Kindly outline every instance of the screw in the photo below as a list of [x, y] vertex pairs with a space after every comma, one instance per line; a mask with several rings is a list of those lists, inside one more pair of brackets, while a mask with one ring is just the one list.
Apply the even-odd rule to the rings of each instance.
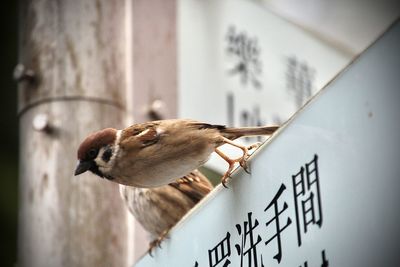
[[49, 133], [51, 130], [51, 129], [48, 116], [49, 115], [41, 113], [36, 115], [33, 120], [33, 127], [36, 131], [40, 131]]
[[18, 82], [27, 81], [31, 83], [33, 83], [36, 79], [36, 77], [34, 71], [30, 69], [27, 69], [23, 64], [19, 63], [15, 68], [13, 74], [13, 76], [14, 80]]
[[149, 115], [152, 119], [159, 120], [164, 118], [166, 113], [166, 107], [165, 103], [161, 100], [154, 100], [150, 106], [149, 111]]

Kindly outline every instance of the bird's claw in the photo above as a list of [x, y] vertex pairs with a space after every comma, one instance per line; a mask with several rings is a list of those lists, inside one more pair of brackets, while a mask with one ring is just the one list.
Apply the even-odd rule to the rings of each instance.
[[250, 174], [250, 170], [249, 165], [247, 159], [244, 158], [240, 160], [239, 163], [242, 168], [243, 168], [246, 173]]
[[227, 183], [230, 178], [230, 177], [227, 173], [222, 177], [221, 181], [222, 185], [226, 188], [228, 188]]
[[150, 243], [149, 247], [148, 252], [151, 257], [153, 257], [153, 252], [154, 248], [158, 247], [161, 248], [160, 244], [161, 244], [160, 240], [158, 239], [156, 239], [151, 242]]
[[150, 242], [148, 252], [151, 257], [153, 257], [153, 253], [152, 255], [153, 250], [155, 247], [159, 247], [161, 250], [161, 244], [164, 239], [168, 239], [168, 235], [169, 229], [167, 230], [165, 230], [159, 237], [154, 240]]
[[250, 150], [258, 148], [262, 143], [261, 142], [257, 142], [247, 147], [247, 150]]
[[246, 173], [250, 174], [250, 170], [248, 162], [249, 156], [251, 155], [247, 152], [252, 149], [258, 148], [261, 144], [260, 142], [253, 144], [252, 145], [247, 147], [241, 146], [239, 146], [233, 143], [229, 140], [226, 140], [226, 142], [242, 149], [243, 153], [242, 157], [240, 157], [236, 159], [231, 159], [223, 153], [217, 149], [215, 149], [215, 152], [223, 158], [229, 165], [229, 167], [227, 171], [224, 175], [221, 180], [222, 185], [226, 188], [227, 188], [227, 183], [234, 168], [235, 164], [235, 163], [239, 163], [239, 165], [243, 168]]
[[259, 146], [259, 144], [254, 144], [250, 146], [244, 151], [244, 152], [243, 156], [237, 159], [236, 161], [239, 162], [240, 166], [244, 169], [246, 173], [250, 174], [249, 166], [248, 164], [248, 160], [250, 156], [250, 153], [249, 155], [248, 150], [250, 150], [254, 148]]

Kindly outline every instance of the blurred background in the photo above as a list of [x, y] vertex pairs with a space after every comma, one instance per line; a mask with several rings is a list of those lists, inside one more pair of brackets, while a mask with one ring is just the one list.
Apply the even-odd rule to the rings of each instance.
[[[400, 15], [397, 0], [373, 1], [352, 0], [348, 1], [309, 0], [305, 1], [287, 0], [222, 1], [178, 0], [164, 3], [176, 12], [176, 54], [171, 54], [177, 62], [176, 84], [178, 99], [175, 105], [166, 113], [176, 110], [177, 116], [233, 125], [252, 125], [284, 122], [355, 57], [365, 49], [389, 27]], [[5, 1], [1, 9], [2, 31], [1, 69], [0, 86], [4, 94], [1, 100], [1, 117], [2, 141], [0, 155], [1, 176], [0, 180], [1, 266], [14, 266], [16, 261], [18, 198], [18, 128], [16, 83], [12, 78], [13, 70], [17, 63], [18, 43], [17, 1]], [[213, 171], [221, 172], [226, 165], [214, 158], [207, 165], [211, 176], [216, 176]], [[156, 68], [152, 76], [155, 80], [151, 86], [156, 87], [163, 83], [165, 78], [158, 79], [162, 70]], [[244, 55], [239, 51], [244, 46], [251, 47], [251, 57], [244, 60]], [[140, 8], [147, 10], [145, 1], [133, 1]], [[139, 30], [145, 31], [147, 27], [159, 27], [144, 23]], [[149, 12], [143, 16], [156, 17], [156, 13]], [[143, 109], [138, 103], [133, 103], [135, 109]], [[134, 64], [138, 69], [142, 66], [140, 62]], [[157, 5], [157, 1], [148, 1], [152, 5]], [[155, 99], [163, 94], [156, 92]], [[159, 46], [162, 55], [162, 40]], [[315, 57], [315, 51], [319, 51], [318, 57]], [[248, 101], [236, 101], [244, 98]], [[142, 121], [146, 118], [138, 116]], [[278, 89], [283, 93], [276, 93]], [[134, 52], [141, 54], [140, 50]]]

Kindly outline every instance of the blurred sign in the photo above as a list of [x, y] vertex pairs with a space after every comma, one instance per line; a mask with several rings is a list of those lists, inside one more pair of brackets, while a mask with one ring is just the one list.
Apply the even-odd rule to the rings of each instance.
[[[348, 64], [351, 58], [325, 41], [320, 40], [296, 26], [272, 14], [263, 4], [256, 1], [234, 0], [208, 1], [187, 0], [179, 2], [178, 24], [179, 30], [179, 77], [179, 116], [220, 124], [226, 124], [230, 126], [250, 126], [283, 123], [292, 115], [314, 94]], [[224, 163], [213, 160], [207, 165], [223, 171]]]
[[137, 267], [164, 266], [193, 266], [204, 267], [237, 266], [255, 267], [260, 266], [303, 266], [400, 266], [400, 256], [397, 251], [400, 244], [400, 211], [398, 207], [400, 183], [400, 149], [398, 140], [400, 105], [399, 75], [400, 61], [398, 46], [400, 39], [400, 23], [397, 23], [380, 39], [318, 95], [268, 142], [261, 147], [251, 161], [251, 176], [240, 169], [228, 185], [229, 190], [220, 186], [171, 231], [170, 239], [162, 243], [162, 248], [154, 251], [154, 257], [146, 256], [138, 263]]

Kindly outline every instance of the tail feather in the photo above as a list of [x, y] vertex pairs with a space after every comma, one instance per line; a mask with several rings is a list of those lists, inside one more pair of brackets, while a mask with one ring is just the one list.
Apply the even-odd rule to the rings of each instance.
[[220, 129], [221, 132], [223, 136], [227, 138], [232, 140], [235, 139], [245, 136], [253, 136], [270, 135], [274, 133], [279, 127], [280, 126], [263, 126], [261, 127], [243, 127], [233, 128], [235, 127], [230, 128]]

